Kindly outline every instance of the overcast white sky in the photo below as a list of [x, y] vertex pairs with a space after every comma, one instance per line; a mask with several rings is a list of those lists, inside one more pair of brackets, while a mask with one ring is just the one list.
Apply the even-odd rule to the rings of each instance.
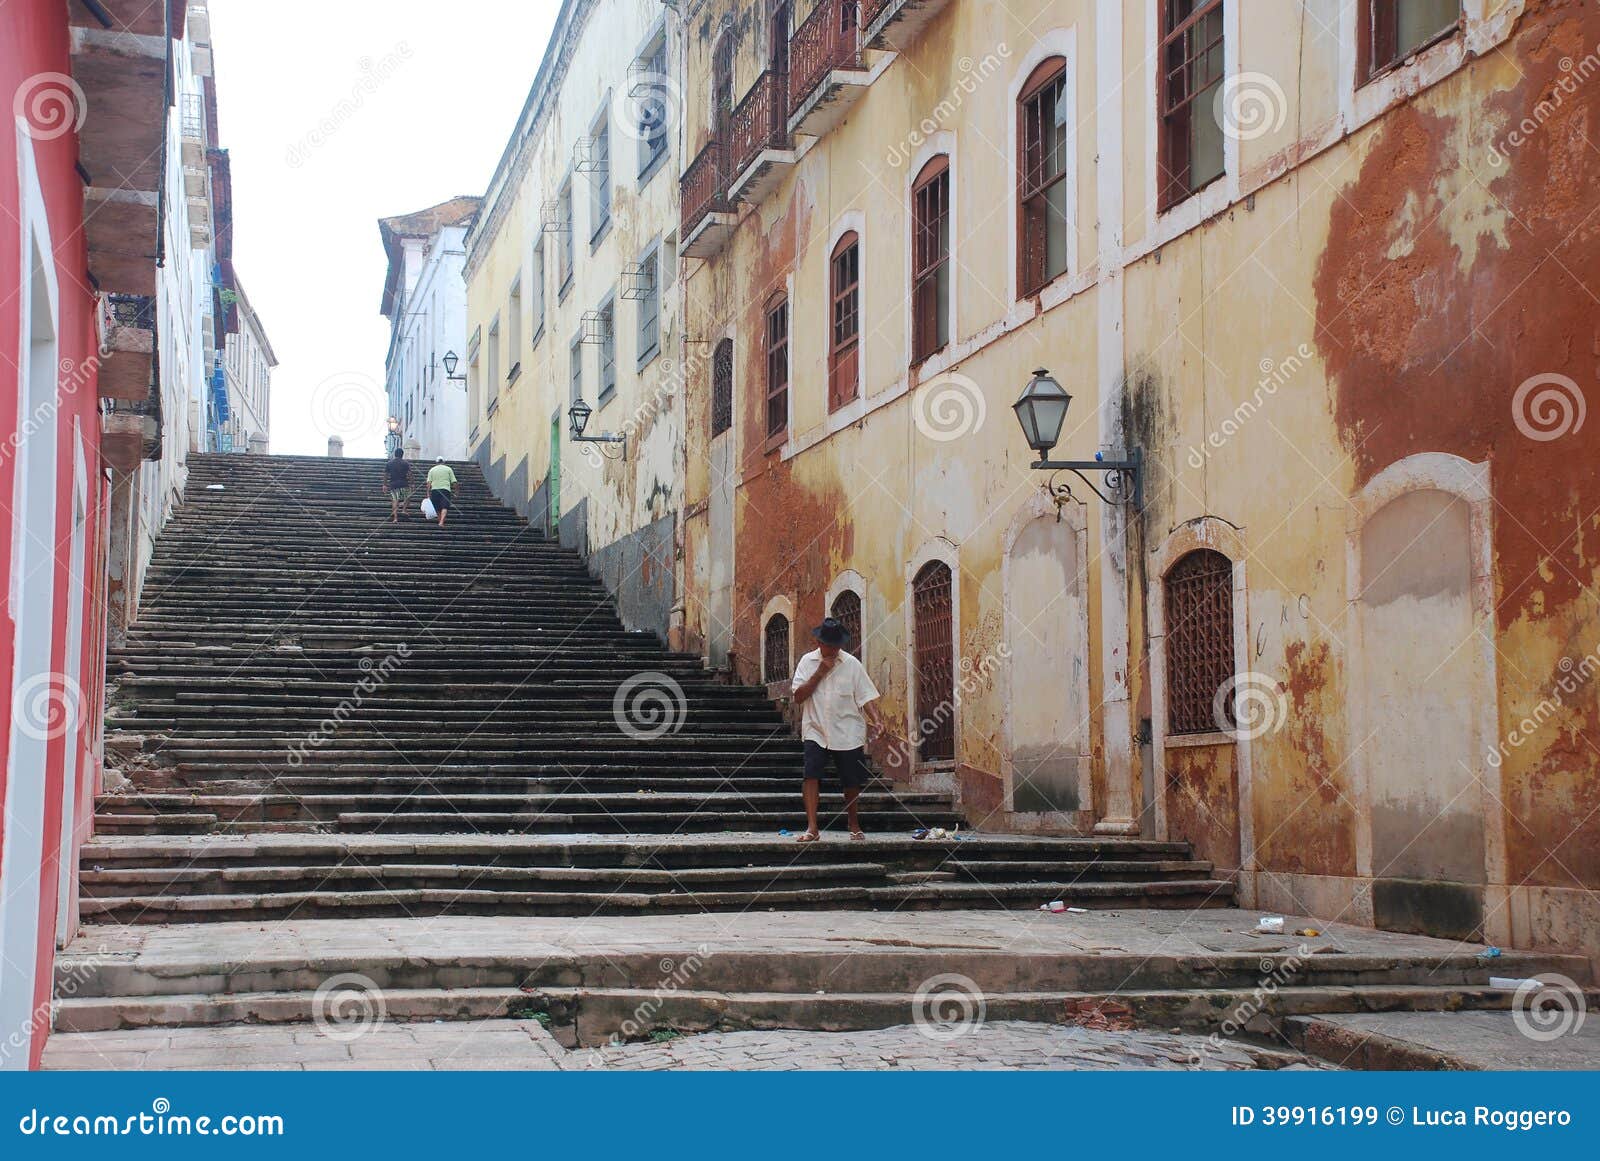
[[328, 427], [344, 428], [347, 455], [381, 455], [386, 409], [381, 386], [388, 325], [378, 312], [386, 263], [377, 228], [378, 218], [417, 210], [459, 194], [483, 194], [520, 111], [560, 7], [553, 0], [211, 0], [220, 138], [233, 163], [235, 267], [280, 361], [273, 378], [271, 450], [276, 453], [326, 454]]

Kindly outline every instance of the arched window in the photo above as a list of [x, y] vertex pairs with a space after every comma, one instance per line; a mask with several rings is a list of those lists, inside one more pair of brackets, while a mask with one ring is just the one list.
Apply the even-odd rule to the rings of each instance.
[[952, 576], [950, 567], [942, 561], [931, 561], [919, 570], [913, 580], [913, 602], [915, 638], [918, 757], [923, 762], [949, 761], [954, 759], [954, 720], [957, 707], [955, 702], [952, 609]]
[[789, 315], [787, 298], [780, 293], [768, 302], [765, 314], [765, 401], [766, 433], [767, 439], [775, 439], [782, 436], [787, 427], [788, 411], [788, 347]]
[[860, 596], [853, 590], [848, 589], [838, 594], [834, 600], [829, 614], [841, 623], [850, 636], [850, 642], [847, 648], [858, 659], [863, 659], [862, 624], [862, 608]]
[[1019, 285], [1022, 295], [1033, 295], [1068, 268], [1068, 138], [1065, 59], [1058, 56], [1039, 64], [1024, 87], [1018, 101]]
[[732, 418], [733, 380], [733, 343], [731, 338], [724, 338], [716, 346], [713, 357], [712, 383], [711, 432], [713, 438], [730, 429]]
[[859, 393], [860, 269], [859, 237], [853, 230], [842, 236], [835, 245], [830, 258], [830, 299], [829, 370], [828, 383], [830, 412], [854, 400]]
[[763, 633], [763, 680], [768, 683], [787, 680], [792, 676], [789, 665], [790, 655], [790, 622], [783, 613], [775, 613], [766, 622]]
[[950, 268], [950, 179], [948, 155], [941, 155], [929, 161], [918, 176], [912, 190], [913, 252], [912, 283], [913, 334], [912, 339], [912, 362], [920, 363], [947, 345], [949, 340]]
[[1165, 605], [1168, 735], [1198, 734], [1234, 729], [1234, 698], [1229, 684], [1235, 673], [1232, 562], [1216, 550], [1200, 549], [1183, 556], [1165, 576]]

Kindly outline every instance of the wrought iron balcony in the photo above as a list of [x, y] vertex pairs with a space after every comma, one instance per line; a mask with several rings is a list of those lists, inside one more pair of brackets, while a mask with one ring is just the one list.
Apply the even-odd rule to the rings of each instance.
[[770, 69], [763, 72], [733, 112], [730, 124], [730, 198], [754, 202], [764, 195], [771, 183], [765, 179], [773, 167], [793, 162], [793, 157], [786, 155], [792, 143], [788, 128], [788, 77], [786, 73]]
[[905, 51], [921, 32], [924, 27], [948, 5], [949, 0], [863, 0], [861, 17], [862, 45], [866, 48], [881, 50]]
[[818, 136], [834, 126], [867, 83], [861, 52], [858, 0], [820, 0], [789, 39], [789, 130]]
[[681, 219], [680, 223], [681, 253], [691, 257], [707, 257], [718, 249], [731, 231], [733, 216], [727, 193], [728, 179], [726, 142], [721, 134], [716, 134], [705, 146], [684, 172], [680, 180]]

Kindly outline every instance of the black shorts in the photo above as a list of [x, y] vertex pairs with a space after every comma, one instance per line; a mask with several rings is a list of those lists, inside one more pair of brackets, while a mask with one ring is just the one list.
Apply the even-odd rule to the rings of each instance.
[[451, 494], [449, 490], [435, 489], [430, 491], [430, 500], [436, 511], [442, 512], [451, 508]]
[[859, 789], [868, 782], [870, 774], [864, 749], [838, 750], [826, 749], [813, 740], [805, 740], [804, 745], [804, 779], [809, 780], [821, 780], [831, 759], [837, 781], [842, 787]]

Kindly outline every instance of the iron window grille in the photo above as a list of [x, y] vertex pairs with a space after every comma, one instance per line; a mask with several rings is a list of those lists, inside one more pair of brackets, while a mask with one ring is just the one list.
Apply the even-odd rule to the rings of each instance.
[[913, 608], [915, 635], [917, 730], [918, 757], [923, 762], [954, 761], [954, 720], [957, 707], [954, 688], [952, 575], [949, 566], [939, 560], [923, 565], [913, 580]]
[[847, 648], [858, 660], [863, 658], [862, 624], [862, 609], [860, 596], [854, 590], [845, 590], [836, 597], [830, 610], [831, 617], [839, 621], [849, 635], [849, 644]]
[[716, 346], [713, 353], [712, 382], [711, 431], [713, 438], [731, 428], [733, 395], [733, 341], [725, 337]]
[[787, 617], [780, 613], [771, 616], [766, 623], [763, 634], [763, 681], [770, 683], [788, 680], [791, 675], [789, 671], [790, 639], [790, 625]]
[[1231, 690], [1224, 698], [1224, 705], [1217, 707], [1217, 697], [1235, 674], [1234, 651], [1232, 561], [1213, 550], [1198, 550], [1185, 555], [1166, 575], [1165, 592], [1168, 734], [1173, 735], [1208, 733], [1232, 728], [1235, 720]]

